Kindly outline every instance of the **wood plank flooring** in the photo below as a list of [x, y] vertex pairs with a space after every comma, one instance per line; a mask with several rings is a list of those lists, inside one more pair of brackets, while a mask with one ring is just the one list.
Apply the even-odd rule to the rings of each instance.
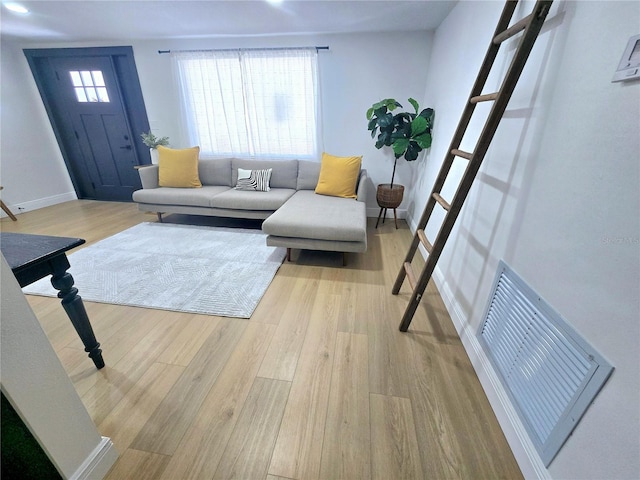
[[[190, 314], [85, 302], [107, 366], [96, 372], [57, 298], [26, 296], [101, 434], [111, 438], [121, 455], [107, 479], [242, 479], [246, 480], [361, 479], [516, 479], [523, 478], [435, 287], [431, 283], [407, 333], [397, 331], [409, 294], [406, 284], [397, 297], [390, 290], [412, 236], [404, 221], [397, 231], [391, 221], [375, 229], [370, 219], [368, 252], [348, 255], [345, 268], [338, 254], [294, 251], [293, 262], [283, 264], [250, 320]], [[18, 222], [3, 218], [0, 227], [6, 231], [85, 238], [91, 244], [142, 222], [155, 222], [155, 215], [140, 213], [133, 203], [74, 201], [18, 215]], [[166, 222], [259, 228], [260, 223], [168, 214]]]

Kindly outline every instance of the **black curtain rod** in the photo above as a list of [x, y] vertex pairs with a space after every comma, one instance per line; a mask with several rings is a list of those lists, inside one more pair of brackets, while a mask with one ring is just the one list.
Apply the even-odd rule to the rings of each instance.
[[[178, 50], [175, 52], [199, 52], [222, 51], [236, 51], [267, 50], [293, 50], [301, 48], [314, 48], [312, 47], [286, 47], [280, 48], [275, 47], [271, 48], [243, 48], [215, 49], [188, 50]], [[316, 46], [315, 49], [318, 50], [329, 50], [329, 46]], [[158, 54], [164, 54], [171, 53], [171, 50], [158, 50]]]

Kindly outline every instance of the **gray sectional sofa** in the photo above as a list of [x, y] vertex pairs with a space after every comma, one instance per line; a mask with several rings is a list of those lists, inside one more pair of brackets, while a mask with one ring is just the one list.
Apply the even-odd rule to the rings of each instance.
[[[158, 165], [149, 165], [138, 169], [143, 188], [133, 193], [133, 200], [138, 203], [139, 210], [146, 212], [156, 212], [161, 222], [163, 213], [175, 213], [255, 219], [263, 219], [262, 228], [267, 235], [267, 245], [288, 248], [288, 259], [292, 248], [346, 252], [363, 252], [367, 249], [365, 186], [367, 179], [366, 169], [361, 170], [358, 182], [356, 199], [319, 195], [314, 192], [320, 172], [320, 162], [292, 160], [272, 161], [256, 161], [226, 158], [222, 159], [200, 159], [197, 166], [202, 188], [180, 188], [158, 187]], [[272, 168], [269, 192], [235, 190], [239, 167], [246, 170]]]

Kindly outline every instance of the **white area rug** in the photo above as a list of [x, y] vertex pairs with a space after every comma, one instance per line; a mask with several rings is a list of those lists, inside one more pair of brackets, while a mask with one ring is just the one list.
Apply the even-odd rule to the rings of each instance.
[[[86, 301], [136, 306], [167, 310], [244, 318], [250, 318], [283, 261], [286, 249], [266, 246], [265, 234], [258, 230], [152, 223], [143, 223], [68, 255], [70, 269], [80, 296]], [[48, 277], [24, 288], [24, 293], [48, 296], [58, 296]]]

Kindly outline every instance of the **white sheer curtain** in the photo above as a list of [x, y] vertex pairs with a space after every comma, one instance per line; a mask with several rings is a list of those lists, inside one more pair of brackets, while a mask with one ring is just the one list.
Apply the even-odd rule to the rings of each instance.
[[171, 53], [180, 88], [184, 120], [191, 144], [200, 146], [202, 157], [231, 156], [246, 158], [318, 158], [318, 129], [319, 117], [317, 52], [315, 48], [186, 52]]

